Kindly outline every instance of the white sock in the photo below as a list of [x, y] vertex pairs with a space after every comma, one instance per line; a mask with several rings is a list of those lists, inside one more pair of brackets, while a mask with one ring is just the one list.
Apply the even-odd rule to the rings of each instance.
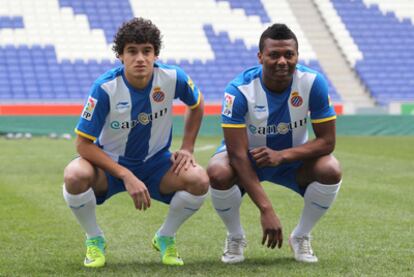
[[309, 236], [312, 229], [320, 218], [324, 215], [331, 205], [335, 199], [338, 193], [341, 184], [341, 180], [338, 184], [332, 185], [326, 185], [316, 182], [312, 182], [307, 188], [304, 197], [304, 207], [302, 213], [301, 218], [298, 224], [292, 233], [292, 236], [298, 237], [305, 236]]
[[240, 218], [240, 207], [242, 199], [241, 193], [237, 185], [234, 185], [233, 187], [227, 190], [218, 190], [210, 188], [212, 202], [215, 209], [227, 228], [229, 236], [234, 237], [244, 235], [244, 231], [241, 225]]
[[200, 208], [204, 201], [208, 193], [200, 196], [193, 195], [185, 191], [177, 191], [170, 202], [168, 215], [163, 224], [158, 231], [158, 235], [163, 236], [175, 236], [178, 229], [184, 222]]
[[96, 200], [94, 192], [91, 188], [85, 192], [77, 195], [69, 194], [63, 184], [63, 195], [68, 205], [77, 219], [79, 223], [86, 233], [88, 239], [89, 238], [99, 236], [104, 236], [102, 231], [97, 224], [96, 219], [96, 215], [95, 211], [96, 207]]

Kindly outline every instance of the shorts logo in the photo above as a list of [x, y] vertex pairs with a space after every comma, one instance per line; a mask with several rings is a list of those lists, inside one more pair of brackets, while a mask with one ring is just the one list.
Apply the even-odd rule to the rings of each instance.
[[300, 107], [303, 103], [303, 99], [299, 94], [298, 92], [293, 92], [290, 99], [291, 105], [295, 107]]
[[95, 108], [98, 101], [98, 100], [90, 96], [89, 97], [86, 104], [85, 105], [81, 115], [81, 117], [89, 121], [92, 119], [93, 113]]
[[224, 100], [222, 114], [228, 117], [232, 117], [232, 112], [235, 96], [230, 94], [226, 92], [225, 91]]
[[163, 91], [162, 92], [160, 87], [155, 87], [153, 91], [152, 97], [154, 101], [160, 103], [158, 102], [162, 102], [165, 98], [165, 93]]

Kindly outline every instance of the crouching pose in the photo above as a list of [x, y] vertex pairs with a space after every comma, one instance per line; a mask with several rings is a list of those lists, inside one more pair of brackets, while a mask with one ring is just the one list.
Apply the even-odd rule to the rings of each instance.
[[[192, 81], [180, 68], [162, 64], [156, 61], [161, 45], [160, 31], [151, 21], [140, 18], [135, 18], [121, 25], [115, 37], [113, 49], [123, 65], [107, 72], [97, 79], [93, 85], [77, 126], [75, 130], [77, 134], [76, 145], [80, 157], [70, 162], [65, 169], [63, 192], [64, 198], [86, 234], [86, 256], [84, 262], [85, 267], [100, 267], [105, 265], [105, 253], [106, 243], [104, 233], [96, 222], [95, 208], [113, 195], [126, 190], [133, 200], [136, 209], [145, 210], [151, 207], [151, 198], [169, 204], [169, 212], [163, 224], [155, 234], [152, 243], [153, 247], [161, 253], [162, 264], [171, 265], [184, 265], [177, 251], [175, 237], [178, 228], [201, 207], [209, 188], [209, 181], [206, 171], [196, 163], [193, 155], [194, 145], [203, 114], [203, 96]], [[176, 97], [189, 106], [186, 116], [185, 127], [181, 148], [172, 154], [169, 150], [172, 132], [172, 103]]]
[[[222, 124], [225, 142], [210, 161], [207, 171], [211, 182], [211, 196], [214, 207], [226, 226], [228, 232], [222, 262], [227, 263], [236, 263], [244, 260], [245, 234], [240, 222], [239, 211], [243, 193], [247, 193], [259, 209], [263, 234], [262, 243], [270, 248], [281, 247], [283, 241], [282, 226], [260, 182], [267, 181], [285, 186], [300, 194], [304, 200], [304, 207], [298, 224], [290, 234], [289, 242], [297, 261], [314, 262], [318, 260], [311, 247], [311, 230], [332, 204], [339, 190], [341, 182], [341, 172], [339, 163], [332, 154], [335, 146], [335, 126], [336, 116], [329, 99], [327, 83], [321, 74], [297, 63], [298, 59], [298, 42], [294, 33], [285, 24], [274, 24], [264, 31], [260, 38], [258, 58], [260, 65], [245, 70], [227, 86], [224, 95], [222, 114]], [[315, 135], [314, 139], [308, 140], [307, 125], [311, 123]]]

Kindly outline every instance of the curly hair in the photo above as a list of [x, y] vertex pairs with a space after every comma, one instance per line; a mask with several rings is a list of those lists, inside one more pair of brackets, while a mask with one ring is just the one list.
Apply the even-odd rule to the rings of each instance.
[[123, 54], [124, 48], [127, 43], [135, 43], [140, 44], [145, 43], [149, 43], [153, 45], [155, 51], [155, 55], [158, 56], [160, 51], [161, 45], [162, 43], [160, 30], [149, 20], [140, 17], [138, 18], [134, 18], [128, 21], [124, 22], [118, 30], [114, 37], [112, 50], [113, 50], [118, 58]]
[[259, 51], [262, 52], [264, 47], [264, 40], [268, 38], [276, 40], [286, 40], [293, 39], [296, 43], [297, 49], [298, 47], [298, 41], [296, 36], [293, 32], [287, 25], [283, 24], [276, 23], [267, 28], [262, 34], [260, 38], [259, 45]]

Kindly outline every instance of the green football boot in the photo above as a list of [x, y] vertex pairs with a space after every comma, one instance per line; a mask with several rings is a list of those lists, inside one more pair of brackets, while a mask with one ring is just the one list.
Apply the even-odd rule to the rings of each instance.
[[105, 264], [105, 255], [104, 257], [106, 245], [104, 238], [100, 236], [96, 236], [98, 237], [93, 237], [86, 240], [86, 245], [87, 249], [86, 256], [84, 261], [84, 265], [85, 267], [96, 268], [103, 267]]
[[177, 252], [175, 239], [174, 237], [164, 236], [158, 236], [158, 234], [155, 234], [154, 239], [153, 237], [152, 244], [153, 248], [160, 252], [162, 263], [166, 265], [179, 266], [181, 266], [185, 264]]

